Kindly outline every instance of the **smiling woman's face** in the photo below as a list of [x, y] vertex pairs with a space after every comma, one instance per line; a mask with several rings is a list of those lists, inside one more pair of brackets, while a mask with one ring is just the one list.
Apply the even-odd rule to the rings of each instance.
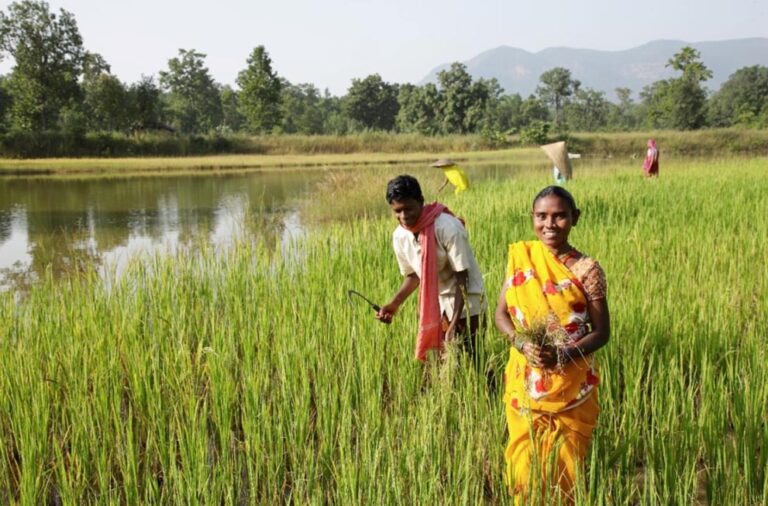
[[568, 246], [568, 237], [571, 229], [578, 219], [578, 212], [573, 210], [567, 201], [553, 194], [539, 199], [534, 204], [532, 215], [534, 232], [542, 243], [556, 254]]

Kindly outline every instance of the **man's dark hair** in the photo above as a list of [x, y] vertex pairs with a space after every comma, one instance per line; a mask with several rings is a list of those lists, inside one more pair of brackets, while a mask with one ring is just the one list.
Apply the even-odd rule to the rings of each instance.
[[394, 201], [402, 202], [409, 199], [414, 199], [423, 204], [424, 198], [419, 183], [414, 177], [407, 175], [400, 175], [389, 181], [387, 185], [386, 198], [389, 205]]

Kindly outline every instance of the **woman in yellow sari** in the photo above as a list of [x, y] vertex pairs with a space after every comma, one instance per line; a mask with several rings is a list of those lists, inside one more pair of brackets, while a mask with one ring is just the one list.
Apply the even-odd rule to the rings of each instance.
[[505, 389], [503, 398], [508, 426], [509, 440], [505, 450], [505, 482], [517, 503], [554, 493], [567, 503], [572, 503], [576, 479], [583, 471], [583, 463], [599, 413], [597, 392], [599, 376], [593, 353], [607, 343], [611, 331], [604, 272], [596, 261], [573, 247], [568, 241], [570, 230], [578, 222], [580, 213], [571, 194], [561, 187], [549, 186], [534, 198], [532, 212], [533, 229], [539, 241], [522, 241], [510, 245], [506, 279], [500, 293], [495, 315], [496, 327], [509, 338], [512, 345], [504, 377]]

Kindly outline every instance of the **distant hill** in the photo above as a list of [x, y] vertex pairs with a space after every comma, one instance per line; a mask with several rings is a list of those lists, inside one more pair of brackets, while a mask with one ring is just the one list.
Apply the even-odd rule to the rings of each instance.
[[[675, 76], [680, 74], [665, 66], [667, 62], [681, 47], [692, 46], [700, 52], [702, 61], [713, 73], [713, 78], [703, 84], [711, 90], [717, 90], [733, 72], [745, 66], [760, 65], [768, 66], [768, 38], [748, 38], [732, 40], [693, 43], [674, 40], [658, 40], [630, 49], [619, 51], [608, 51], [559, 47], [549, 48], [533, 53], [521, 49], [505, 46], [486, 51], [463, 63], [473, 78], [496, 78], [507, 93], [518, 93], [525, 97], [534, 92], [541, 74], [555, 67], [564, 67], [570, 70], [575, 78], [581, 81], [582, 86], [604, 91], [609, 99], [615, 99], [615, 87], [630, 87], [636, 100], [643, 87], [655, 81]], [[449, 68], [451, 64], [444, 64], [432, 70], [420, 84], [435, 82], [438, 71]]]

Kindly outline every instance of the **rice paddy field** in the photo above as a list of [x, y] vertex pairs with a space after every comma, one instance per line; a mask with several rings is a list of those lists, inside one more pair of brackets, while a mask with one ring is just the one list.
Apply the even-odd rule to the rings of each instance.
[[[120, 280], [109, 285], [90, 272], [65, 280], [45, 279], [24, 293], [0, 293], [0, 504], [512, 504], [502, 481], [505, 430], [500, 381], [508, 345], [488, 318], [477, 365], [452, 348], [424, 368], [413, 357], [417, 307], [413, 296], [389, 327], [375, 321], [371, 309], [347, 303], [346, 289], [355, 288], [382, 304], [400, 285], [390, 237], [396, 222], [387, 213], [383, 187], [398, 168], [386, 167], [363, 175], [337, 176], [303, 212], [339, 207], [343, 219], [324, 221], [302, 240], [286, 245], [250, 240], [222, 256], [211, 252], [136, 262]], [[597, 353], [601, 366], [600, 415], [576, 503], [588, 505], [678, 504], [747, 505], [768, 504], [768, 164], [767, 158], [728, 158], [703, 161], [663, 160], [659, 180], [642, 180], [637, 163], [593, 166], [583, 160], [569, 188], [583, 212], [570, 242], [599, 260], [608, 275], [612, 328], [611, 342]], [[482, 182], [459, 196], [444, 194], [442, 200], [466, 221], [491, 301], [495, 301], [503, 279], [508, 242], [533, 238], [528, 214], [532, 197], [549, 182], [549, 173], [523, 171], [502, 182]]]

